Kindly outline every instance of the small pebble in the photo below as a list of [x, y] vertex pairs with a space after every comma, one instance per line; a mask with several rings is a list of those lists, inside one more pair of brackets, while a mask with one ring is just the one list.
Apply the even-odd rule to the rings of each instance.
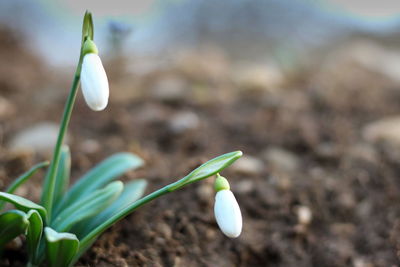
[[297, 215], [299, 223], [303, 225], [307, 225], [311, 223], [312, 219], [312, 212], [310, 208], [306, 206], [299, 206], [297, 209]]
[[187, 86], [186, 82], [181, 79], [178, 77], [171, 76], [169, 77], [164, 77], [159, 79], [156, 83], [152, 89], [152, 93], [153, 97], [161, 101], [166, 102], [180, 102], [184, 100], [186, 92]]
[[392, 117], [384, 118], [368, 124], [363, 128], [362, 133], [363, 138], [368, 142], [373, 143], [380, 142], [384, 142], [390, 145], [398, 147], [400, 146], [400, 116], [395, 116], [397, 117]]
[[231, 166], [231, 170], [240, 174], [249, 175], [259, 175], [263, 172], [264, 168], [265, 167], [263, 162], [259, 159], [255, 157], [251, 156], [244, 155]]
[[6, 99], [2, 97], [0, 97], [0, 119], [4, 119], [9, 118], [13, 115], [14, 115], [15, 111], [15, 107], [11, 102]]
[[185, 112], [181, 112], [174, 115], [170, 120], [169, 125], [171, 130], [175, 133], [181, 133], [189, 130], [193, 130], [199, 127], [200, 123], [200, 120], [196, 114], [192, 112], [187, 111]]
[[157, 230], [161, 235], [167, 239], [170, 239], [172, 236], [172, 231], [170, 227], [170, 226], [165, 223], [162, 222], [157, 225]]
[[272, 168], [278, 169], [282, 171], [292, 172], [297, 170], [298, 169], [300, 164], [300, 160], [298, 158], [295, 154], [283, 149], [275, 147], [271, 147], [273, 148], [269, 148], [263, 152], [263, 157]]
[[88, 139], [81, 143], [80, 148], [81, 148], [83, 152], [88, 153], [95, 153], [99, 151], [100, 149], [100, 145], [97, 141], [92, 139]]
[[10, 150], [15, 151], [32, 151], [42, 153], [50, 152], [53, 148], [56, 142], [58, 135], [59, 127], [57, 124], [48, 122], [42, 122], [34, 125], [30, 127], [24, 129], [15, 134], [15, 137], [10, 141], [9, 146]]
[[255, 190], [255, 186], [254, 182], [249, 179], [246, 179], [233, 184], [234, 189], [235, 193], [243, 194], [247, 194]]
[[202, 203], [209, 203], [213, 201], [215, 193], [213, 188], [212, 185], [205, 183], [201, 183], [198, 187], [196, 191], [197, 195]]

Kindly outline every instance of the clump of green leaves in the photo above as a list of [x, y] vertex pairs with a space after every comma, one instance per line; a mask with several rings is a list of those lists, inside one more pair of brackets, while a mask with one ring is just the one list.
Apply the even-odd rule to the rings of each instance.
[[[172, 192], [190, 184], [217, 174], [241, 157], [242, 153], [238, 151], [225, 154], [208, 161], [179, 180], [143, 197], [147, 183], [144, 179], [138, 179], [125, 184], [117, 180], [120, 176], [143, 165], [143, 160], [134, 154], [128, 153], [118, 153], [101, 162], [70, 186], [71, 153], [68, 147], [63, 142], [70, 118], [75, 100], [80, 79], [83, 58], [87, 52], [87, 41], [93, 42], [94, 28], [91, 14], [86, 12], [83, 23], [81, 52], [77, 68], [61, 121], [59, 134], [51, 162], [43, 162], [33, 167], [10, 185], [5, 192], [0, 192], [0, 255], [6, 244], [22, 234], [26, 237], [28, 256], [28, 266], [40, 266], [44, 265], [57, 267], [72, 266], [103, 232], [115, 223], [145, 204], [167, 193]], [[48, 167], [41, 194], [41, 203], [37, 204], [27, 199], [14, 194], [15, 190], [30, 178], [41, 168]], [[5, 202], [10, 204], [15, 208], [4, 211]]]

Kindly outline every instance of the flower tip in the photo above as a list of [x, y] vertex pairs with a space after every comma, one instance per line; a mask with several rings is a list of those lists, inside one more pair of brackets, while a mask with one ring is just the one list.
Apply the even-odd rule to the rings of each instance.
[[105, 105], [90, 105], [89, 107], [94, 111], [101, 111], [105, 109], [107, 105], [107, 104]]

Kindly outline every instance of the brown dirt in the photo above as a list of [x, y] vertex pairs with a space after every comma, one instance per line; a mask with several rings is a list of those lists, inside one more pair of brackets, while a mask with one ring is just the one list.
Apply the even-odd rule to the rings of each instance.
[[[104, 234], [78, 264], [82, 266], [393, 266], [398, 264], [400, 223], [400, 186], [398, 158], [387, 152], [387, 148], [376, 145], [369, 146], [361, 138], [361, 128], [370, 121], [400, 112], [400, 92], [397, 85], [356, 65], [338, 61], [337, 69], [323, 68], [288, 78], [280, 88], [253, 87], [235, 82], [230, 75], [222, 72], [216, 77], [215, 72], [207, 69], [199, 58], [193, 57], [190, 67], [182, 62], [142, 75], [137, 75], [120, 72], [124, 65], [110, 62], [111, 100], [107, 111], [96, 113], [88, 110], [79, 94], [69, 132], [73, 161], [73, 177], [78, 177], [98, 161], [118, 151], [132, 151], [145, 159], [146, 166], [123, 177], [127, 180], [144, 177], [149, 181], [148, 192], [175, 180], [206, 160], [225, 152], [240, 150], [263, 161], [263, 168], [254, 173], [229, 169], [222, 174], [229, 178], [242, 210], [244, 221], [243, 234], [237, 239], [231, 240], [222, 235], [218, 229], [213, 216], [213, 194], [208, 193], [213, 184], [206, 180], [157, 200], [126, 218]], [[22, 80], [0, 72], [0, 84], [8, 83], [6, 89], [0, 88], [1, 95], [14, 107], [13, 112], [0, 119], [0, 189], [4, 189], [9, 182], [32, 164], [49, 156], [42, 153], [16, 153], [9, 150], [6, 145], [18, 131], [37, 122], [59, 120], [68, 86], [64, 73], [59, 74], [60, 79], [47, 77], [46, 66], [20, 46], [19, 50], [30, 55], [9, 66], [2, 61], [0, 70], [12, 73], [23, 71]], [[171, 76], [185, 83], [184, 96], [168, 100], [155, 96], [152, 92], [157, 82]], [[296, 170], [278, 168], [265, 158], [265, 151], [273, 146], [293, 153], [299, 162]], [[200, 119], [197, 128], [178, 133], [171, 130], [170, 121], [177, 112], [193, 111]], [[0, 266], [18, 266], [23, 258], [22, 252], [9, 247]], [[308, 207], [313, 214], [309, 224], [300, 222], [298, 216], [299, 207]], [[22, 194], [37, 196], [40, 174]], [[94, 140], [98, 148], [94, 150], [88, 149], [87, 140]], [[229, 68], [229, 61], [218, 62], [223, 68]], [[3, 53], [8, 48], [0, 38]]]

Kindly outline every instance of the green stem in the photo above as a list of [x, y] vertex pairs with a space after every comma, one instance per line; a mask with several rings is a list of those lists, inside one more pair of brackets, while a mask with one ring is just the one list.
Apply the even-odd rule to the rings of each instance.
[[[168, 185], [158, 190], [153, 192], [138, 200], [121, 211], [117, 214], [110, 218], [92, 231], [80, 241], [80, 249], [86, 250], [86, 248], [92, 244], [94, 238], [99, 235], [107, 229], [112, 225], [122, 219], [129, 214], [147, 203], [157, 198], [166, 194], [174, 191], [180, 188], [184, 185], [181, 180], [176, 182]], [[179, 184], [183, 185], [180, 187], [175, 186]], [[79, 251], [82, 252], [84, 251]]]
[[42, 204], [45, 208], [47, 210], [48, 218], [51, 218], [51, 214], [53, 206], [56, 176], [57, 171], [61, 155], [61, 149], [67, 129], [71, 116], [74, 104], [76, 97], [80, 79], [80, 75], [82, 62], [82, 56], [80, 56], [79, 62], [74, 77], [69, 95], [65, 106], [64, 111], [61, 122], [57, 141], [54, 149], [53, 158], [50, 165], [48, 173], [45, 180], [44, 187], [42, 194]]

